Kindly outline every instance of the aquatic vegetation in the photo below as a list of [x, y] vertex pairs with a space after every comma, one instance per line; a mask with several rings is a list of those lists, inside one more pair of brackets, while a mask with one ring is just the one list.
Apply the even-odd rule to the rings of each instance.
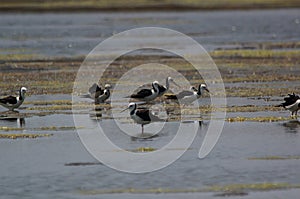
[[66, 11], [70, 10], [74, 11], [101, 10], [107, 10], [111, 11], [120, 10], [159, 10], [170, 10], [205, 9], [235, 9], [240, 8], [238, 9], [271, 8], [298, 7], [300, 6], [298, 1], [292, 0], [281, 1], [279, 0], [246, 0], [242, 1], [232, 0], [225, 0], [221, 1], [215, 0], [206, 1], [188, 0], [181, 1], [177, 0], [152, 1], [140, 0], [131, 0], [126, 2], [119, 0], [112, 2], [108, 0], [101, 1], [91, 0], [82, 1], [76, 0], [69, 0], [61, 1], [63, 0], [51, 1], [38, 1], [30, 0], [25, 2], [21, 1], [14, 1], [4, 0], [1, 5], [0, 8], [1, 9], [28, 11], [57, 11], [62, 10]]
[[142, 147], [132, 150], [132, 152], [151, 152], [157, 150], [155, 148], [149, 147]]
[[252, 157], [246, 159], [250, 160], [300, 160], [300, 156], [267, 156], [263, 157]]
[[226, 118], [226, 121], [231, 122], [272, 122], [285, 121], [289, 120], [289, 118], [279, 117], [252, 117], [254, 118], [246, 117], [234, 117], [230, 118]]
[[0, 131], [21, 131], [25, 130], [40, 131], [63, 131], [74, 130], [84, 128], [84, 127], [65, 126], [60, 127], [54, 126], [43, 127], [35, 128], [22, 128], [12, 127], [0, 126]]
[[0, 139], [13, 139], [26, 138], [33, 139], [43, 137], [49, 137], [53, 135], [54, 134], [0, 134]]
[[283, 51], [263, 50], [218, 50], [216, 51], [211, 52], [211, 56], [214, 58], [220, 57], [225, 58], [223, 57], [236, 58], [281, 58], [287, 58], [291, 59], [293, 58], [298, 59], [300, 54], [300, 50]]
[[182, 189], [171, 189], [165, 188], [143, 189], [136, 189], [132, 188], [124, 189], [99, 190], [79, 190], [78, 192], [83, 195], [94, 195], [104, 194], [127, 193], [151, 194], [160, 193], [185, 193], [208, 192], [225, 192], [225, 193], [234, 195], [234, 193], [244, 193], [244, 191], [262, 191], [277, 190], [281, 189], [300, 188], [300, 184], [278, 183], [271, 183], [265, 182], [267, 183], [247, 184], [236, 184], [220, 185], [216, 185], [210, 186], [206, 188]]
[[255, 191], [259, 191], [276, 190], [281, 189], [296, 188], [300, 188], [300, 185], [296, 184], [293, 185], [288, 183], [271, 183], [265, 182], [267, 183], [244, 184], [238, 184], [220, 185], [215, 185], [204, 189], [205, 191], [214, 192], [221, 192], [219, 191], [226, 192], [230, 192], [248, 190]]
[[4, 131], [17, 131], [24, 130], [24, 128], [12, 127], [0, 126], [0, 132], [1, 130]]

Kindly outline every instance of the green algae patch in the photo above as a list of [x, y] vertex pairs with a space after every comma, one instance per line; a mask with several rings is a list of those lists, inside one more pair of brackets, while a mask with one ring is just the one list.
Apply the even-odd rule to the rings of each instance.
[[53, 135], [54, 134], [0, 134], [0, 139], [21, 139], [19, 138], [27, 139], [25, 138], [29, 139], [32, 139], [44, 137], [49, 137]]
[[267, 156], [263, 157], [252, 157], [246, 159], [250, 160], [300, 160], [300, 156]]
[[229, 118], [226, 118], [226, 121], [229, 122], [274, 122], [285, 121], [289, 120], [289, 118], [279, 117], [255, 117], [251, 118], [247, 117], [233, 117]]

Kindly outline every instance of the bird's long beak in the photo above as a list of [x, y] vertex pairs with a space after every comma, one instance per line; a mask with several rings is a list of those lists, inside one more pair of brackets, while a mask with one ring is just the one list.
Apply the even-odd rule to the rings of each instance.
[[129, 109], [128, 107], [123, 110], [119, 112], [121, 113]]
[[181, 86], [180, 86], [175, 82], [173, 80], [173, 84], [179, 88], [181, 88]]
[[174, 81], [171, 82], [179, 88], [182, 88]]
[[207, 88], [203, 88], [208, 92], [210, 92]]

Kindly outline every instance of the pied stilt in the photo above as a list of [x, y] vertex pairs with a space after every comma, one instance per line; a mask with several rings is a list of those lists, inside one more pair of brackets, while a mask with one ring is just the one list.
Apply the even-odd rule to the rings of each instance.
[[150, 110], [145, 108], [141, 109], [139, 109], [137, 108], [137, 104], [133, 102], [131, 102], [128, 106], [127, 108], [120, 112], [123, 112], [128, 109], [129, 109], [130, 113], [131, 120], [132, 118], [137, 124], [141, 124], [142, 128], [142, 135], [144, 132], [144, 125], [148, 124], [152, 122], [164, 121], [163, 119], [159, 118], [153, 114]]
[[89, 92], [86, 94], [80, 96], [80, 97], [85, 98], [89, 98], [95, 100], [95, 103], [102, 103], [110, 97], [110, 88], [111, 88], [110, 84], [105, 84], [104, 89], [101, 88], [98, 84], [94, 83], [89, 89]]
[[16, 96], [8, 96], [0, 99], [0, 105], [1, 105], [6, 108], [10, 110], [11, 111], [12, 111], [16, 108], [19, 108], [21, 106], [25, 99], [25, 94], [27, 90], [25, 87], [21, 87], [19, 91], [19, 96], [15, 97]]
[[108, 84], [106, 84], [104, 88], [105, 88], [95, 100], [96, 103], [104, 103], [110, 96], [110, 90], [111, 86]]
[[296, 96], [293, 92], [293, 94], [288, 94], [288, 97], [285, 97], [284, 100], [286, 102], [280, 103], [282, 104], [275, 106], [278, 107], [284, 107], [285, 109], [290, 111], [291, 113], [291, 117], [297, 117], [297, 112], [300, 108], [300, 98], [297, 94]]
[[153, 100], [158, 96], [159, 92], [158, 85], [160, 84], [156, 81], [155, 80], [152, 84], [152, 89], [142, 89], [135, 94], [130, 95], [132, 96], [127, 96], [131, 98], [140, 100], [148, 102]]
[[169, 89], [170, 83], [172, 83], [178, 87], [180, 87], [171, 77], [167, 77], [166, 80], [166, 86], [164, 86], [160, 84], [159, 85], [158, 87], [159, 91], [158, 97], [160, 97], [166, 93]]
[[172, 94], [170, 95], [166, 95], [166, 99], [178, 99], [180, 102], [181, 103], [185, 105], [188, 104], [190, 104], [196, 100], [200, 97], [201, 97], [204, 91], [210, 92], [209, 91], [207, 88], [206, 84], [200, 84], [197, 90], [195, 87], [191, 87], [190, 90], [191, 91], [184, 90], [186, 91], [182, 91], [176, 95]]

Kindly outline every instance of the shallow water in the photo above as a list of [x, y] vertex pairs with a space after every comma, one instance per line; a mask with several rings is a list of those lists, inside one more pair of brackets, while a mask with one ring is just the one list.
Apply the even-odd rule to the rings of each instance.
[[[85, 149], [75, 130], [36, 130], [41, 127], [74, 127], [73, 116], [67, 111], [48, 114], [42, 117], [36, 116], [24, 118], [25, 124], [20, 131], [4, 131], [0, 133], [50, 133], [54, 136], [34, 139], [0, 139], [0, 194], [1, 198], [132, 198], [180, 198], [184, 197], [197, 198], [201, 197], [212, 198], [215, 193], [145, 194], [119, 194], [85, 195], [84, 191], [97, 190], [169, 188], [170, 189], [201, 189], [211, 185], [244, 184], [270, 182], [300, 184], [299, 159], [275, 160], [251, 160], [247, 158], [256, 158], [278, 156], [283, 157], [300, 156], [300, 123], [296, 120], [277, 122], [241, 122], [225, 123], [224, 130], [215, 148], [205, 159], [198, 159], [198, 153], [209, 123], [206, 116], [198, 132], [195, 141], [187, 152], [173, 164], [161, 170], [141, 175], [118, 172], [100, 164], [81, 166], [65, 166], [70, 163], [99, 163]], [[29, 13], [25, 14], [7, 13], [0, 13], [0, 37], [1, 49], [6, 49], [0, 53], [21, 53], [38, 54], [44, 56], [64, 56], [85, 55], [101, 41], [115, 33], [136, 27], [151, 26], [162, 26], [180, 31], [194, 38], [208, 50], [219, 48], [239, 46], [241, 42], [286, 42], [299, 40], [299, 25], [295, 22], [300, 18], [299, 9], [283, 10], [200, 12], [157, 12], [154, 16], [152, 12], [126, 13], [77, 13], [73, 14], [55, 13]], [[98, 122], [106, 129], [110, 139], [125, 149], [130, 150], [145, 147], [159, 148], [172, 139], [176, 133], [179, 122], [168, 122], [163, 132], [156, 138], [145, 140], [133, 139], [115, 128], [111, 128], [113, 120], [107, 119], [110, 115], [106, 111]], [[228, 106], [241, 106], [245, 105], [268, 106], [278, 104], [281, 97], [274, 97], [269, 100], [246, 98], [228, 98]], [[294, 190], [263, 192], [253, 192], [241, 198], [272, 198], [276, 197], [299, 198], [299, 189]], [[276, 112], [271, 111], [259, 112], [235, 112], [227, 113], [227, 117], [254, 117], [263, 116], [288, 117], [289, 113], [283, 110]], [[28, 97], [26, 101], [72, 100], [70, 95], [41, 95]], [[241, 86], [251, 88], [255, 86], [289, 87], [291, 84], [262, 84], [227, 84], [228, 87]], [[21, 127], [18, 119], [14, 120], [0, 120], [0, 126]], [[140, 126], [126, 120], [125, 125], [137, 134], [140, 132]], [[146, 125], [146, 132], [158, 129], [157, 124]], [[21, 109], [19, 113], [39, 111], [27, 111], [33, 104], [24, 104], [25, 109]], [[201, 104], [209, 104], [209, 98], [204, 98]], [[93, 122], [97, 122], [94, 117], [88, 116]], [[0, 107], [0, 112], [5, 111]]]
[[[299, 9], [284, 9], [282, 10], [261, 10], [239, 11], [205, 11], [183, 12], [143, 12], [97, 13], [29, 13], [22, 14], [14, 13], [0, 13], [0, 39], [1, 47], [5, 53], [35, 54], [45, 56], [64, 56], [85, 55], [95, 47], [99, 43], [113, 34], [133, 28], [142, 27], [150, 27], [154, 26], [174, 29], [190, 36], [204, 46], [206, 50], [210, 51], [217, 48], [230, 47], [240, 47], [240, 43], [255, 42], [278, 42], [299, 41], [300, 28], [299, 23], [300, 15]], [[21, 49], [20, 53], [17, 49]]]
[[[198, 152], [209, 124], [209, 120], [204, 120], [198, 131], [194, 142], [182, 157], [169, 166], [161, 170], [141, 175], [119, 172], [99, 164], [83, 166], [68, 166], [64, 164], [75, 163], [98, 163], [86, 150], [74, 130], [56, 131], [45, 130], [38, 133], [53, 133], [51, 137], [32, 139], [18, 139], [14, 140], [0, 139], [0, 150], [4, 152], [0, 156], [0, 176], [1, 196], [5, 198], [51, 198], [55, 197], [64, 198], [116, 198], [121, 197], [130, 198], [132, 194], [100, 195], [86, 195], [84, 191], [126, 189], [149, 189], [153, 188], [172, 189], [199, 189], [214, 185], [263, 183], [268, 182], [299, 184], [300, 175], [299, 171], [300, 161], [296, 159], [278, 160], [251, 160], [247, 158], [257, 158], [275, 156], [285, 157], [294, 156], [300, 156], [300, 122], [295, 120], [280, 122], [265, 123], [253, 122], [240, 122], [226, 123], [221, 136], [216, 146], [210, 154], [204, 159], [198, 159]], [[98, 122], [112, 141], [127, 150], [136, 149], [140, 147], [146, 147], [159, 148], [169, 142], [176, 133], [179, 122], [167, 122], [164, 129], [156, 138], [145, 140], [136, 140], [126, 135], [116, 128], [112, 128], [113, 120], [109, 119], [103, 119]], [[53, 114], [42, 117], [33, 116], [26, 119], [25, 131], [9, 131], [4, 133], [36, 133], [38, 132], [30, 129], [43, 126], [74, 126], [72, 115], [58, 114]], [[269, 113], [255, 112], [253, 113], [228, 113], [232, 115], [255, 117], [261, 115], [269, 115]], [[18, 127], [17, 122], [0, 120], [0, 126]], [[236, 98], [229, 98], [229, 104], [252, 102], [253, 100], [244, 98], [244, 102]], [[190, 193], [191, 197], [202, 196], [213, 197], [214, 193]], [[291, 191], [289, 196], [288, 191], [279, 193], [295, 198], [295, 192], [299, 193], [298, 189]], [[141, 127], [132, 123], [125, 124], [130, 127], [139, 133]], [[154, 123], [145, 127], [146, 132], [152, 131], [158, 126]], [[278, 112], [271, 112], [274, 116], [288, 116], [287, 111]], [[163, 198], [175, 196], [180, 198], [181, 194], [163, 194], [158, 196]], [[253, 193], [260, 194], [265, 198], [272, 198], [273, 194], [262, 193]], [[140, 195], [138, 194], [131, 197], [147, 197], [156, 196], [152, 194]], [[30, 100], [41, 98], [38, 96], [32, 96]], [[58, 96], [65, 99], [69, 96]]]

